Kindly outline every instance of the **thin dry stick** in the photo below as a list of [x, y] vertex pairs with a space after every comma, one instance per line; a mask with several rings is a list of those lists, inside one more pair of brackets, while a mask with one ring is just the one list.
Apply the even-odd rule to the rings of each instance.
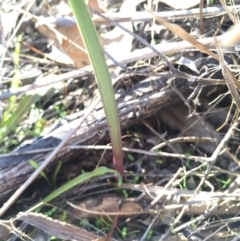
[[201, 176], [201, 174], [197, 174], [197, 171], [202, 168], [205, 164], [200, 164], [200, 165], [188, 171], [185, 171], [185, 173], [182, 173], [185, 175], [182, 175], [182, 177], [174, 182], [172, 186], [175, 187], [179, 185], [185, 178], [186, 180], [186, 176], [187, 177], [194, 174], [196, 172], [195, 176], [196, 175], [197, 176]]
[[[122, 150], [126, 152], [130, 152], [137, 153], [150, 156], [157, 157], [161, 156], [165, 157], [178, 158], [182, 158], [199, 162], [205, 162], [209, 161], [208, 158], [204, 157], [196, 156], [187, 156], [183, 154], [175, 154], [164, 152], [157, 152], [142, 150], [131, 148], [123, 147]], [[93, 150], [91, 149], [98, 150], [112, 150], [112, 148], [111, 146], [99, 145], [69, 145], [71, 146], [65, 146], [64, 148], [72, 149], [72, 150], [76, 149]], [[0, 158], [12, 156], [25, 155], [39, 153], [47, 152], [52, 151], [55, 149], [53, 148], [44, 148], [42, 149], [34, 150], [32, 151], [16, 152], [11, 153], [7, 154], [0, 154]]]
[[[174, 222], [170, 225], [171, 229], [170, 227], [165, 234], [158, 240], [160, 241], [164, 241], [168, 235], [169, 236], [171, 234], [172, 230], [182, 217], [186, 211], [189, 207], [188, 206], [184, 206], [179, 214], [174, 220]], [[176, 231], [176, 229], [173, 230]]]
[[216, 160], [220, 153], [222, 151], [226, 144], [228, 142], [232, 135], [235, 130], [238, 126], [240, 122], [240, 118], [238, 118], [229, 129], [222, 140], [221, 141], [210, 158], [208, 158], [210, 163], [214, 165]]
[[232, 111], [234, 103], [232, 99], [231, 104], [228, 111], [226, 118], [224, 122], [221, 126], [216, 129], [216, 132], [220, 132], [223, 127], [226, 126], [230, 118]]
[[[41, 171], [45, 170], [44, 169], [51, 161], [57, 154], [65, 145], [71, 137], [83, 123], [85, 121], [83, 120], [77, 127], [68, 132], [60, 143], [47, 158], [43, 162], [39, 167], [39, 168], [35, 170], [32, 174], [22, 185], [8, 200], [2, 207], [0, 210], [0, 217], [4, 214], [13, 203], [13, 202], [17, 200], [17, 199], [30, 184], [37, 178]], [[89, 110], [85, 117], [86, 118], [90, 115], [99, 102], [99, 97], [96, 101], [96, 102]]]
[[[191, 160], [202, 163], [211, 162], [211, 160], [209, 157], [193, 156], [187, 156], [183, 154], [179, 154], [163, 152], [156, 152], [141, 150], [130, 148], [123, 147], [123, 151], [134, 152], [145, 155], [152, 156], [159, 156], [175, 158], [181, 158]], [[96, 147], [92, 146], [83, 146], [85, 148], [82, 148], [82, 146], [75, 145], [71, 146], [70, 146], [67, 148], [74, 149], [91, 149], [91, 148], [98, 149], [102, 149], [111, 150], [112, 147], [110, 146], [94, 146]]]
[[[167, 144], [166, 145], [170, 148], [173, 153], [177, 153], [177, 152], [176, 148], [161, 135], [156, 131], [145, 121], [141, 122], [152, 132], [157, 136], [163, 141], [165, 141], [163, 142]], [[182, 158], [180, 158], [180, 159], [182, 163], [183, 165], [184, 163], [184, 162]]]
[[227, 223], [224, 225], [223, 225], [217, 229], [217, 230], [213, 232], [204, 239], [203, 241], [207, 241], [208, 240], [216, 234], [220, 232], [226, 225], [227, 227]]
[[202, 36], [204, 34], [204, 30], [203, 17], [203, 12], [204, 0], [202, 0], [200, 1], [199, 12], [199, 18], [200, 30]]
[[[123, 147], [122, 150], [126, 152], [130, 152], [137, 153], [149, 156], [156, 157], [162, 156], [163, 157], [178, 158], [182, 158], [198, 162], [205, 163], [209, 162], [212, 160], [208, 157], [194, 156], [187, 156], [183, 154], [179, 154], [163, 152], [157, 152], [142, 150], [131, 148]], [[72, 149], [72, 150], [76, 149], [80, 149], [91, 150], [91, 149], [98, 150], [112, 150], [112, 146], [98, 145], [71, 145], [69, 146], [65, 146], [64, 148]], [[8, 154], [0, 154], [0, 158], [3, 157], [16, 156], [21, 155], [25, 155], [37, 153], [48, 152], [54, 150], [54, 148], [42, 148], [44, 149], [40, 149], [32, 151], [16, 152]]]
[[174, 175], [164, 187], [163, 190], [163, 192], [155, 197], [153, 201], [151, 202], [149, 206], [144, 209], [147, 210], [151, 208], [159, 202], [159, 201], [164, 195], [164, 191], [168, 189], [170, 186], [171, 188], [171, 186], [175, 180], [180, 174], [183, 170], [182, 168], [179, 168], [177, 172]]
[[233, 23], [237, 23], [238, 21], [230, 11], [227, 7], [225, 1], [224, 0], [220, 0], [220, 2], [222, 5], [223, 9], [227, 12], [229, 17], [232, 21]]
[[[216, 101], [215, 101], [214, 105], [211, 105], [211, 106], [206, 112], [201, 115], [202, 118], [206, 117], [207, 114], [213, 109], [218, 105], [216, 104], [218, 104], [223, 100], [224, 96], [222, 96]], [[181, 133], [184, 134], [184, 133], [195, 125], [196, 125], [199, 119], [198, 119], [192, 123], [184, 129]], [[204, 122], [202, 122], [203, 126], [205, 126]], [[214, 141], [214, 137], [212, 136], [210, 137], [213, 138]]]
[[196, 189], [196, 194], [200, 189], [201, 187], [204, 183], [207, 177], [211, 171], [212, 167], [212, 165], [214, 165], [221, 151], [222, 151], [226, 144], [229, 140], [236, 128], [238, 127], [240, 119], [237, 119], [234, 124], [230, 127], [228, 131], [225, 135], [224, 137], [219, 144], [212, 155], [209, 159], [209, 164], [206, 171], [205, 171], [204, 175], [199, 184], [197, 188]]
[[152, 151], [163, 148], [163, 147], [167, 146], [168, 143], [172, 144], [176, 143], [193, 142], [215, 142], [217, 141], [212, 138], [208, 137], [201, 137], [191, 136], [188, 136], [184, 137], [179, 137], [168, 140], [166, 141], [168, 142], [163, 142], [155, 146], [151, 149]]
[[151, 222], [148, 226], [148, 227], [145, 232], [141, 239], [139, 240], [142, 241], [146, 240], [148, 234], [150, 230], [155, 223], [159, 217], [160, 216], [156, 215], [155, 216]]

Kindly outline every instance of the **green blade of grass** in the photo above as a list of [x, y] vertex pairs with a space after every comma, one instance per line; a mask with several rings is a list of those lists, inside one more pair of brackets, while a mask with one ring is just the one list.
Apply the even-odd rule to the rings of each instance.
[[109, 72], [103, 52], [101, 44], [100, 44], [96, 30], [91, 18], [84, 0], [69, 0], [71, 6], [84, 42], [88, 53], [88, 55], [94, 70], [99, 91], [103, 105], [108, 124], [109, 132], [112, 145], [113, 149], [113, 159], [115, 166], [116, 170], [123, 174], [123, 159], [122, 148], [121, 133], [120, 124], [114, 92]]
[[31, 108], [33, 104], [34, 104], [39, 100], [40, 96], [41, 95], [34, 94], [32, 95], [27, 95], [22, 98], [18, 104], [17, 108], [16, 109], [12, 114], [11, 117], [4, 123], [3, 121], [0, 125], [0, 143], [2, 143], [3, 139], [12, 131], [13, 131], [16, 126], [20, 123]]
[[[29, 160], [29, 164], [35, 169], [38, 169], [39, 167], [38, 163], [37, 162], [33, 160]], [[50, 187], [51, 185], [51, 184], [48, 178], [44, 172], [42, 172], [44, 171], [40, 172], [40, 174], [46, 181], [49, 185]]]
[[59, 160], [55, 169], [52, 177], [54, 186], [56, 186], [57, 175], [58, 175], [62, 166], [62, 162], [60, 161]]
[[120, 174], [116, 171], [103, 166], [100, 167], [91, 172], [87, 172], [80, 175], [71, 180], [67, 183], [56, 190], [49, 195], [45, 198], [44, 198], [42, 202], [45, 203], [49, 202], [61, 194], [69, 190], [77, 185], [87, 181], [94, 177], [100, 176], [104, 175], [108, 173], [112, 173], [118, 176], [118, 186], [120, 186], [122, 182], [122, 179]]
[[[13, 60], [15, 64], [14, 72], [14, 76], [11, 82], [11, 89], [18, 89], [19, 87], [20, 82], [19, 77], [20, 71], [18, 67], [20, 62], [21, 44], [21, 43], [23, 36], [21, 35], [19, 35], [17, 39], [19, 40], [17, 41], [13, 57]], [[4, 114], [4, 119], [3, 117], [4, 121], [6, 117], [7, 120], [11, 112], [14, 108], [17, 98], [16, 96], [11, 96], [9, 99], [9, 106]]]

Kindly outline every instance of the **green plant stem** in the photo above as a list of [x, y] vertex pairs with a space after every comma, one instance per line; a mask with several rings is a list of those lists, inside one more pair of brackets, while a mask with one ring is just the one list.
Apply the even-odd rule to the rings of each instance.
[[122, 176], [123, 172], [123, 159], [122, 148], [121, 133], [120, 124], [114, 92], [109, 72], [103, 52], [102, 47], [99, 41], [97, 33], [84, 0], [69, 0], [71, 6], [74, 14], [76, 18], [78, 26], [88, 53], [89, 58], [93, 67], [99, 91], [103, 105], [107, 120], [108, 124], [109, 133], [113, 149], [113, 161], [116, 169]]

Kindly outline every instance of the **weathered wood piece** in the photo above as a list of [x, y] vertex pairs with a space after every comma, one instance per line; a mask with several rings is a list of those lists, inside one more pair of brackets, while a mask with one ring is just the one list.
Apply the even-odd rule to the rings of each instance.
[[[15, 190], [25, 181], [34, 170], [32, 166], [29, 164], [29, 160], [33, 159], [40, 164], [45, 159], [46, 153], [28, 154], [20, 154], [24, 152], [57, 146], [65, 135], [72, 128], [78, 126], [80, 122], [84, 121], [82, 125], [71, 139], [70, 138], [69, 144], [90, 144], [94, 143], [107, 134], [107, 123], [103, 109], [100, 104], [89, 117], [84, 120], [84, 114], [86, 110], [81, 111], [65, 118], [65, 120], [62, 125], [47, 135], [39, 138], [31, 144], [23, 147], [18, 151], [19, 155], [15, 155], [7, 157], [1, 158], [0, 163], [0, 201], [4, 201]], [[142, 120], [157, 112], [159, 110], [174, 103], [175, 101], [179, 101], [179, 97], [174, 90], [176, 88], [183, 94], [190, 90], [186, 84], [186, 80], [180, 79], [175, 79], [169, 87], [167, 77], [152, 77], [144, 80], [137, 84], [133, 87], [116, 95], [118, 109], [121, 122], [121, 128], [124, 129], [128, 127], [132, 124]], [[64, 148], [56, 157], [55, 160], [69, 161], [74, 155], [79, 155], [79, 151]], [[55, 164], [53, 161], [48, 168]]]

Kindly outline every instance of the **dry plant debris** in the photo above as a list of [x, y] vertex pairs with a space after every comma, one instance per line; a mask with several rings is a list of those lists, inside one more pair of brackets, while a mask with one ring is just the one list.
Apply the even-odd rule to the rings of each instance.
[[[0, 94], [1, 108], [5, 110], [2, 120], [7, 122], [14, 115], [18, 116], [19, 121], [1, 141], [0, 168], [0, 195], [1, 207], [35, 170], [28, 162], [33, 159], [39, 166], [45, 161], [51, 151], [56, 150], [56, 155], [41, 175], [0, 218], [0, 238], [13, 241], [20, 237], [24, 240], [55, 237], [59, 240], [184, 240], [225, 240], [234, 241], [239, 240], [239, 184], [239, 107], [239, 20], [240, 1], [215, 1], [188, 0], [184, 1], [104, 0], [90, 0], [86, 1], [99, 34], [113, 82], [121, 122], [125, 159], [125, 175], [123, 185], [118, 189], [113, 175], [94, 178], [90, 181], [74, 188], [42, 208], [41, 213], [26, 212], [55, 189], [81, 173], [94, 170], [99, 164], [111, 167], [111, 148], [107, 134], [107, 124], [101, 103], [95, 103], [98, 95], [92, 69], [76, 24], [67, 1], [62, 0], [42, 1], [18, 1], [18, 5], [9, 0], [4, 0], [1, 4], [0, 45], [2, 90]], [[57, 151], [56, 148], [70, 129], [74, 129], [74, 135], [69, 136], [68, 144]], [[116, 215], [119, 216], [117, 227], [111, 238], [107, 236]], [[0, 127], [0, 134], [5, 132], [3, 123]], [[23, 107], [31, 101], [29, 109]], [[17, 106], [21, 107], [22, 112], [17, 112]], [[90, 109], [92, 114], [85, 117]], [[18, 53], [17, 45], [21, 46]]]

